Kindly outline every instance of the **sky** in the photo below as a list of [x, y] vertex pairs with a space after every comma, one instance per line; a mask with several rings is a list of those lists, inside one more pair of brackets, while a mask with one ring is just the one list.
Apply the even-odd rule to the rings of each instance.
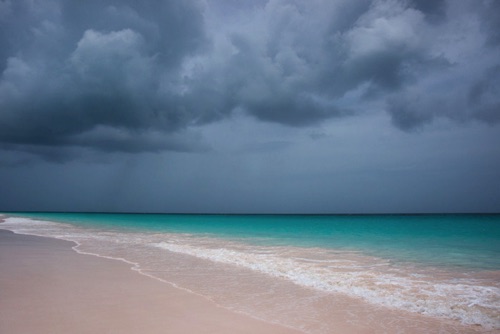
[[206, 213], [409, 213], [500, 212], [500, 0], [129, 0], [0, 0], [0, 211], [64, 211]]

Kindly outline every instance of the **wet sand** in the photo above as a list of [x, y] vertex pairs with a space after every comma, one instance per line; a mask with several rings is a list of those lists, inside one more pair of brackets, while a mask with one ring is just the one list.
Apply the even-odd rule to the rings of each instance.
[[48, 238], [15, 234], [0, 228], [0, 333], [37, 333], [42, 334], [77, 333], [214, 333], [227, 334], [249, 333], [298, 334], [298, 331], [265, 322], [221, 308], [204, 298], [130, 270], [130, 265], [119, 261], [79, 254], [71, 249], [75, 244], [71, 242]]

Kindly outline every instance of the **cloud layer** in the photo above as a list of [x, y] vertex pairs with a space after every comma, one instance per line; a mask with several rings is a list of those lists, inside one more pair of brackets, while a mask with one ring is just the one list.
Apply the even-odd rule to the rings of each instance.
[[57, 0], [1, 0], [0, 5], [0, 148], [35, 153], [51, 159], [58, 159], [55, 148], [61, 153], [81, 149], [128, 152], [175, 150], [182, 151], [201, 150], [205, 147], [196, 132], [197, 127], [229, 117], [236, 112], [244, 112], [259, 120], [295, 127], [310, 126], [331, 118], [364, 114], [367, 105], [376, 105], [379, 110], [388, 112], [394, 125], [404, 130], [412, 130], [442, 117], [461, 122], [475, 120], [495, 124], [500, 121], [500, 7], [498, 1], [361, 0], [257, 1], [245, 4], [228, 0], [207, 1], [169, 0], [128, 1], [108, 0], [69, 1]]

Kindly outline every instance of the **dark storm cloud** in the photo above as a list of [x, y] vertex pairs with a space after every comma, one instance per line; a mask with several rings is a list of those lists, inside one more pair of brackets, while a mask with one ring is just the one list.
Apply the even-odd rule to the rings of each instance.
[[436, 23], [442, 20], [446, 14], [446, 0], [413, 0], [412, 3], [416, 9], [420, 11], [425, 14], [428, 19], [432, 22]]
[[432, 71], [426, 73], [420, 72], [415, 81], [404, 86], [400, 91], [391, 93], [386, 100], [387, 110], [392, 118], [393, 124], [404, 130], [410, 130], [418, 128], [439, 118], [445, 118], [460, 122], [475, 120], [495, 125], [500, 119], [500, 97], [499, 93], [500, 75], [500, 49], [495, 41], [498, 34], [498, 17], [499, 13], [498, 2], [493, 1], [471, 2], [448, 2], [446, 7], [453, 16], [448, 16], [440, 28], [435, 28], [434, 32], [436, 41], [445, 44], [434, 44], [433, 49], [442, 51], [442, 59], [441, 68], [437, 67]]
[[186, 125], [196, 119], [196, 110], [182, 110], [177, 97], [165, 85], [172, 81], [183, 57], [196, 52], [207, 43], [203, 30], [203, 19], [199, 5], [184, 1], [125, 2], [121, 1], [18, 1], [4, 3], [2, 45], [7, 45], [2, 61], [5, 65], [0, 84], [0, 139], [6, 148], [38, 153], [53, 161], [59, 159], [50, 147], [60, 147], [61, 159], [70, 156], [66, 152], [69, 147], [93, 148], [98, 150], [128, 152], [174, 150], [199, 150], [202, 145], [185, 129]]
[[393, 122], [396, 126], [404, 130], [412, 130], [439, 118], [445, 118], [460, 122], [473, 120], [480, 121], [490, 124], [496, 124], [500, 122], [500, 64], [486, 69], [479, 75], [471, 76], [470, 80], [461, 82], [457, 84], [450, 84], [449, 89], [445, 86], [439, 88], [434, 91], [430, 89], [410, 89], [406, 92], [395, 95], [387, 99], [387, 106]]
[[475, 113], [475, 117], [490, 123], [500, 122], [500, 65], [489, 69], [481, 79], [470, 88], [468, 99], [468, 103]]
[[490, 1], [485, 3], [484, 7], [482, 9], [482, 21], [484, 31], [487, 36], [487, 41], [490, 45], [497, 46], [500, 44], [500, 1]]
[[[227, 26], [214, 31], [214, 49], [218, 59], [206, 57], [198, 62], [206, 76], [220, 78], [214, 86], [224, 95], [228, 108], [241, 108], [261, 120], [296, 126], [303, 126], [318, 123], [328, 118], [359, 114], [362, 100], [385, 102], [394, 124], [405, 130], [423, 125], [439, 116], [462, 121], [472, 119], [487, 121], [481, 114], [479, 101], [463, 101], [471, 88], [483, 80], [478, 76], [499, 64], [499, 50], [489, 43], [495, 30], [490, 23], [480, 23], [490, 16], [491, 2], [407, 1], [319, 1], [311, 2], [270, 0], [260, 11], [252, 11], [250, 20], [243, 15], [239, 17], [245, 24]], [[353, 94], [359, 96], [357, 101], [346, 101], [346, 97]], [[490, 94], [488, 105], [489, 114], [495, 103]], [[417, 101], [416, 105], [407, 105], [411, 101]], [[203, 85], [204, 79], [195, 83]]]
[[[0, 140], [4, 149], [25, 151], [56, 160], [58, 148], [63, 152], [73, 152], [81, 148], [109, 152], [157, 152], [167, 150], [187, 151], [205, 149], [202, 140], [193, 131], [193, 127], [223, 119], [236, 111], [243, 111], [260, 120], [298, 127], [317, 124], [326, 119], [362, 113], [362, 102], [367, 100], [385, 103], [395, 125], [403, 129], [413, 129], [440, 116], [461, 121], [472, 119], [493, 123], [498, 121], [499, 50], [498, 45], [498, 2], [492, 1], [361, 0], [357, 1], [338, 0], [294, 1], [272, 0], [243, 5], [228, 1], [151, 0], [147, 1], [90, 0], [86, 1], [40, 0], [1, 0], [0, 5]], [[61, 159], [74, 156], [61, 152]], [[354, 95], [359, 96], [353, 100], [346, 97]]]

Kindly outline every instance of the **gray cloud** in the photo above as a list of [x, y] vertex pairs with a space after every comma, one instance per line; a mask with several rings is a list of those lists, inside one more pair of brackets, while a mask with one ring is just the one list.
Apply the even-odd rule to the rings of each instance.
[[469, 104], [473, 111], [475, 117], [490, 123], [500, 122], [500, 65], [489, 69], [481, 79], [470, 88], [468, 99]]
[[438, 23], [444, 19], [446, 15], [446, 0], [413, 0], [412, 3], [414, 6], [414, 8], [420, 11], [425, 14], [427, 19], [434, 23]]
[[487, 43], [494, 46], [498, 46], [500, 43], [500, 3], [497, 1], [490, 1], [482, 3], [485, 5], [481, 9], [482, 18], [481, 21], [483, 25], [484, 32], [487, 36]]
[[[4, 68], [0, 84], [0, 139], [7, 147], [33, 151], [38, 145], [40, 154], [47, 155], [45, 147], [62, 146], [79, 146], [118, 151], [191, 150], [191, 138], [171, 140], [170, 136], [183, 131], [196, 115], [184, 115], [177, 104], [176, 97], [165, 85], [174, 78], [183, 57], [196, 52], [206, 44], [201, 7], [194, 3], [182, 1], [160, 1], [143, 3], [116, 1], [16, 1], [3, 4], [9, 10], [2, 16], [6, 27], [2, 36], [8, 48], [3, 55]], [[164, 131], [167, 138], [151, 140], [147, 131]]]
[[[398, 92], [392, 92], [386, 100], [387, 110], [392, 118], [393, 124], [404, 130], [413, 130], [440, 118], [445, 118], [459, 122], [474, 121], [480, 121], [491, 124], [497, 124], [500, 118], [500, 96], [498, 90], [500, 79], [500, 73], [498, 69], [500, 65], [500, 49], [491, 42], [497, 31], [488, 22], [488, 17], [497, 15], [493, 9], [492, 2], [485, 1], [479, 6], [466, 2], [449, 2], [447, 8], [455, 15], [450, 17], [438, 28], [431, 30], [437, 37], [436, 41], [443, 43], [431, 45], [434, 52], [441, 52], [442, 57], [441, 66], [436, 62], [437, 67], [432, 68], [428, 65], [426, 73], [419, 70], [419, 74], [413, 82], [409, 82]], [[491, 9], [494, 13], [487, 13]]]
[[[361, 114], [364, 101], [377, 101], [385, 104], [394, 124], [403, 130], [409, 130], [443, 117], [459, 121], [476, 120], [495, 124], [499, 118], [498, 84], [499, 80], [498, 13], [496, 2], [463, 1], [341, 0], [293, 1], [273, 0], [241, 6], [229, 1], [128, 1], [108, 0], [70, 1], [54, 0], [16, 1], [0, 0], [0, 71], [0, 140], [4, 149], [25, 151], [54, 160], [70, 159], [74, 155], [63, 152], [85, 149], [109, 152], [156, 152], [168, 150], [187, 151], [207, 149], [193, 128], [228, 117], [236, 111], [243, 111], [262, 121], [297, 127], [318, 124], [330, 118]], [[359, 98], [347, 99], [355, 93]]]
[[454, 85], [453, 90], [444, 86], [434, 91], [416, 88], [409, 89], [404, 93], [393, 96], [387, 100], [388, 111], [392, 118], [393, 123], [398, 127], [404, 130], [412, 130], [430, 122], [437, 118], [445, 118], [460, 122], [472, 120], [481, 121], [490, 124], [496, 124], [500, 122], [500, 66], [494, 66], [483, 71], [482, 75], [478, 76], [473, 80]]

